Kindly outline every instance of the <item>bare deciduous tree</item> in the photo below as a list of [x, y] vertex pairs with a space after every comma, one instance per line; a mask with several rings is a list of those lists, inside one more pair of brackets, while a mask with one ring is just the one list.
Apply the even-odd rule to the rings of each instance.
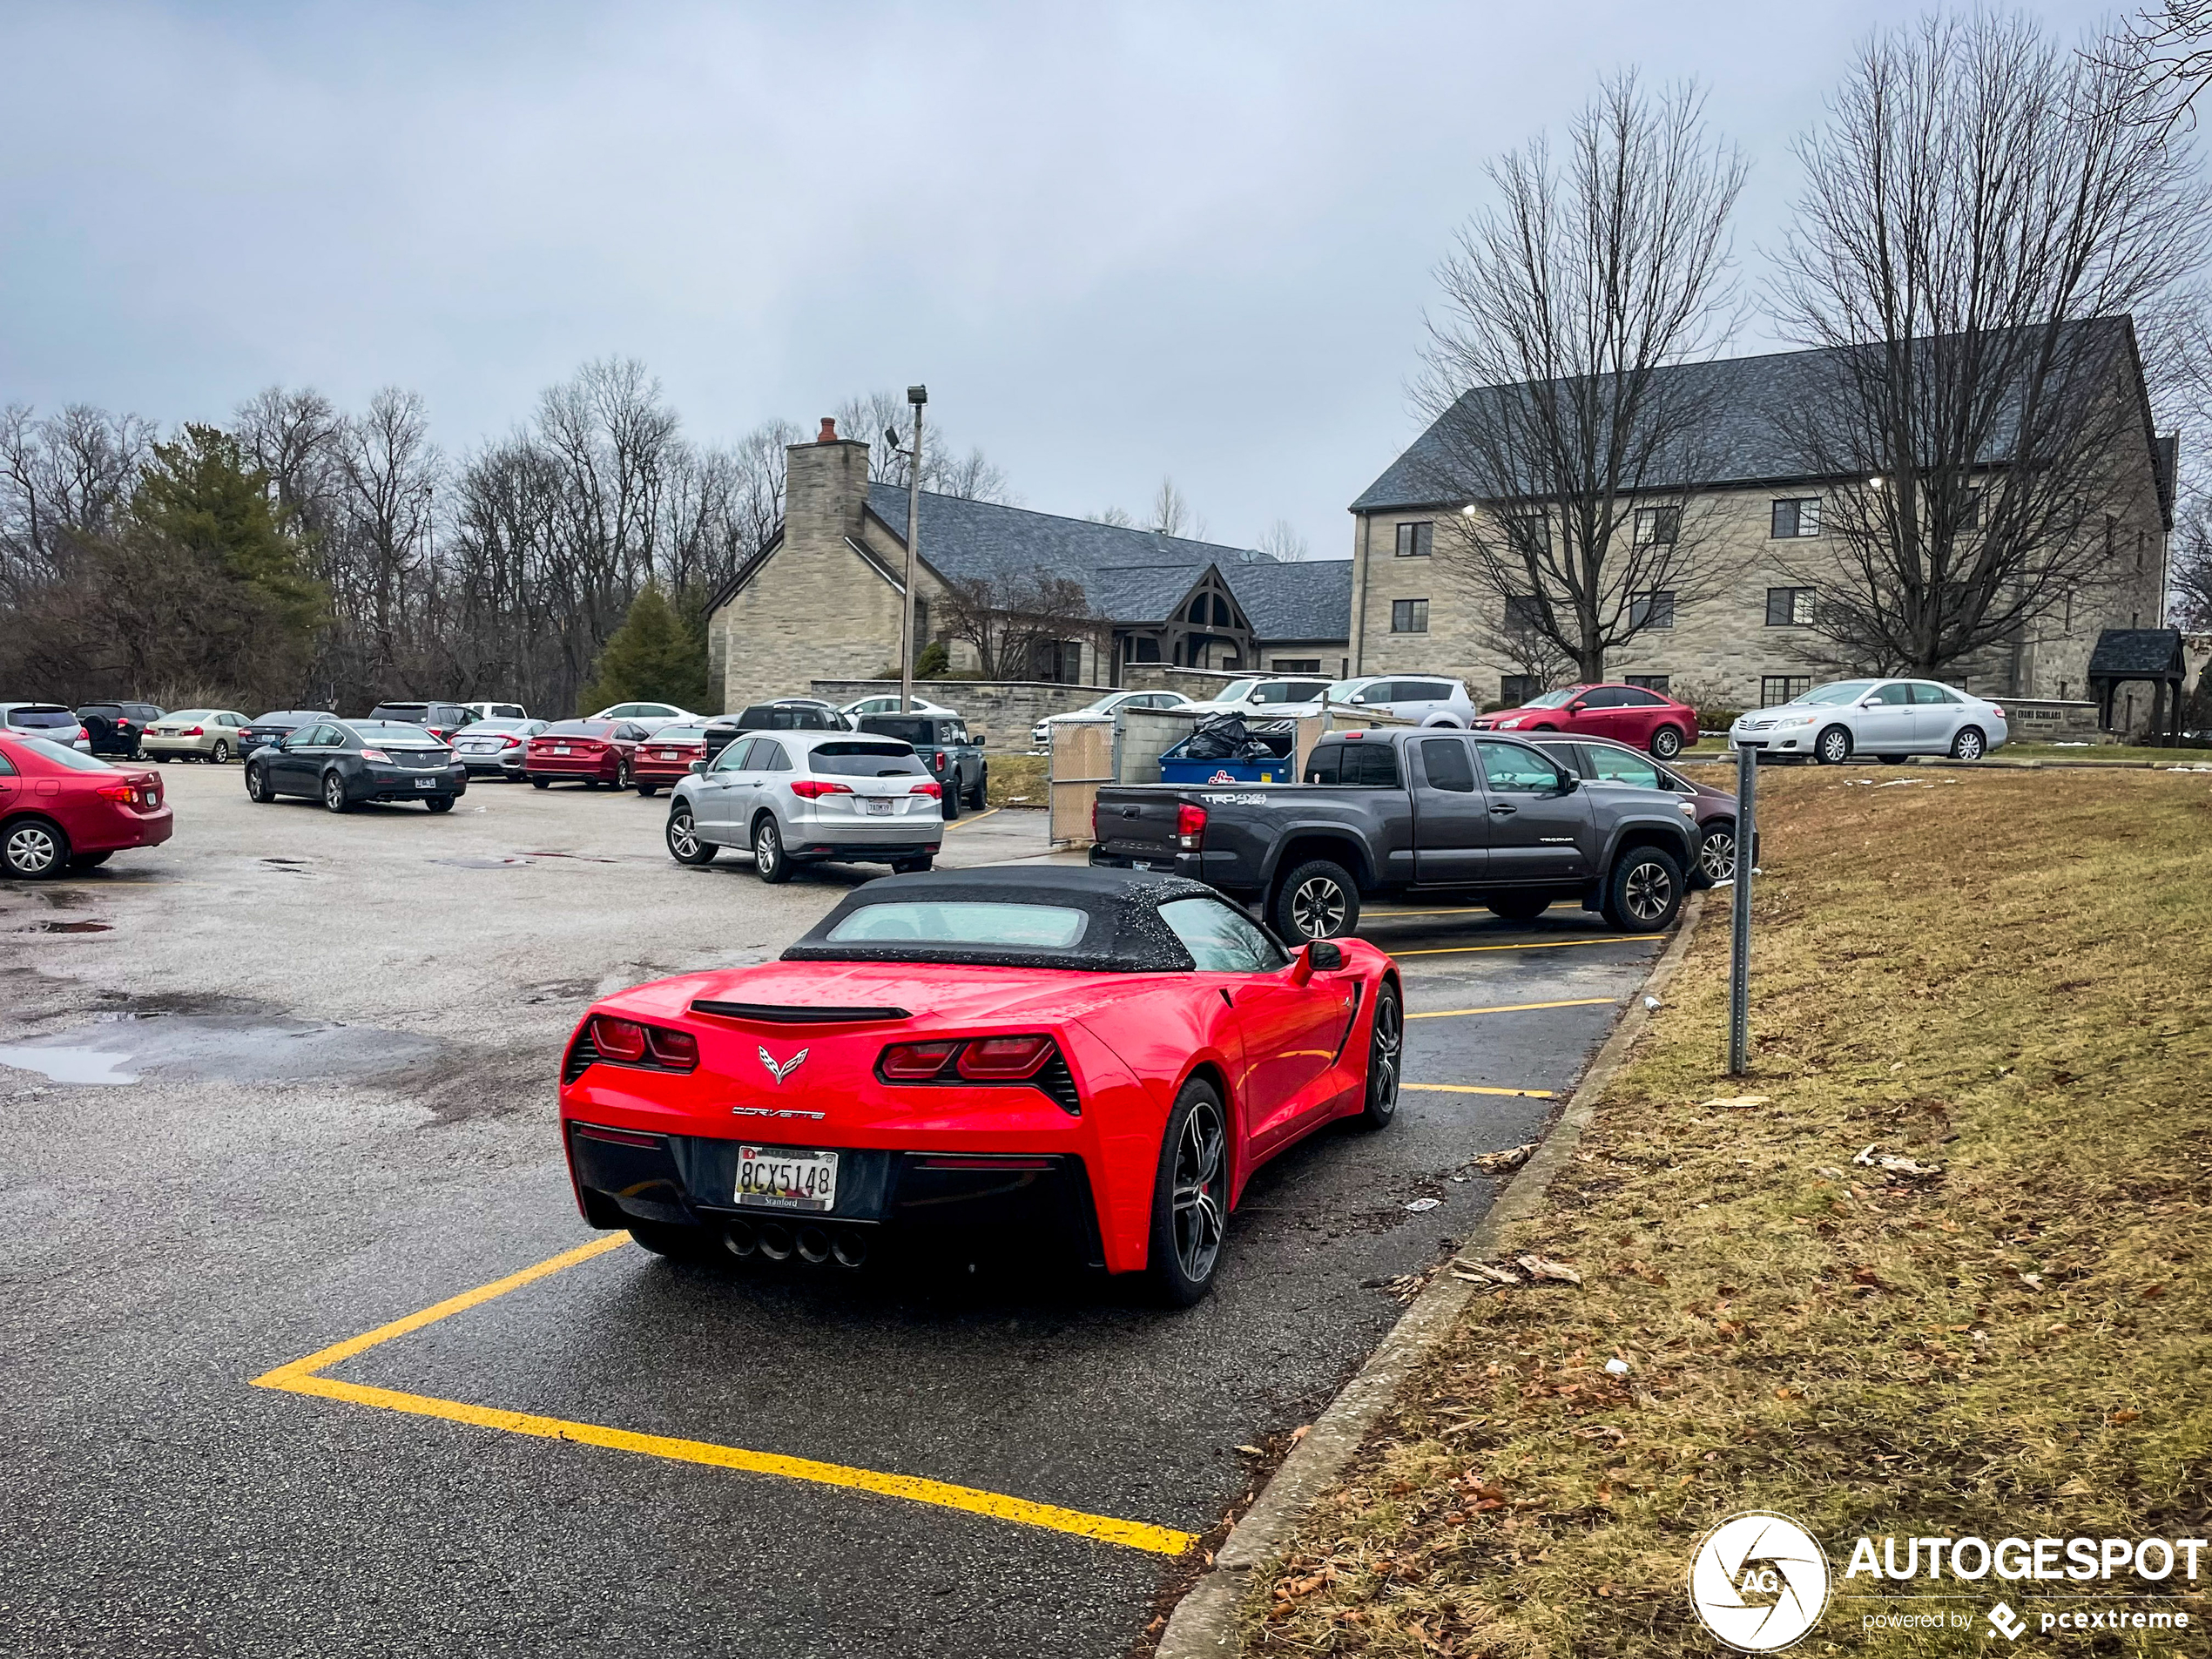
[[1288, 520], [1278, 518], [1273, 522], [1258, 543], [1256, 550], [1282, 563], [1300, 563], [1308, 559], [1310, 550], [1306, 540]]
[[[880, 389], [865, 396], [849, 398], [839, 406], [834, 415], [841, 435], [869, 442], [871, 480], [906, 487], [909, 481], [912, 411], [903, 394]], [[922, 484], [924, 490], [962, 498], [1016, 505], [1003, 469], [988, 460], [981, 448], [971, 448], [964, 455], [956, 453], [941, 428], [934, 428], [926, 436]]]
[[1498, 610], [1516, 610], [1515, 627], [1541, 632], [1589, 679], [1603, 678], [1607, 655], [1650, 625], [1646, 594], [1662, 590], [1686, 604], [1709, 590], [1716, 575], [1710, 528], [1683, 487], [1710, 473], [1703, 457], [1715, 403], [1711, 381], [1669, 371], [1720, 347], [1732, 326], [1727, 224], [1745, 177], [1740, 155], [1709, 132], [1694, 85], [1652, 96], [1630, 74], [1610, 81], [1571, 124], [1563, 158], [1541, 137], [1487, 168], [1501, 201], [1469, 221], [1440, 271], [1447, 315], [1433, 324], [1416, 400], [1433, 421], [1424, 480], [1438, 502], [1472, 507], [1444, 516], [1433, 553]]
[[1936, 673], [1966, 656], [2020, 637], [2027, 624], [2107, 577], [2113, 550], [2105, 513], [2127, 446], [2142, 447], [2145, 419], [2126, 314], [2171, 293], [2203, 260], [2206, 197], [2186, 151], [2142, 114], [2147, 92], [2096, 57], [2064, 52], [2025, 18], [1937, 19], [1869, 41], [1820, 125], [1797, 145], [1809, 181], [1777, 267], [1776, 308], [1786, 328], [1808, 345], [1836, 348], [1812, 361], [1785, 432], [1807, 475], [1855, 481], [1830, 493], [1819, 555], [1807, 541], [1799, 574], [1820, 592], [1812, 625], [1837, 658], [1861, 668]]
[[1042, 658], [1055, 647], [1096, 635], [1098, 629], [1082, 584], [1073, 578], [1011, 570], [948, 583], [947, 595], [937, 609], [937, 631], [947, 639], [967, 643], [976, 653], [978, 668], [983, 678], [1043, 678]]

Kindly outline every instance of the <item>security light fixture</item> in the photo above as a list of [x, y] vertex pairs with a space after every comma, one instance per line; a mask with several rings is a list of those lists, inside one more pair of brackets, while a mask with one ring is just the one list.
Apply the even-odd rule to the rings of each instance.
[[925, 404], [928, 401], [926, 385], [914, 385], [908, 388], [907, 393], [907, 400], [911, 405], [920, 406]]

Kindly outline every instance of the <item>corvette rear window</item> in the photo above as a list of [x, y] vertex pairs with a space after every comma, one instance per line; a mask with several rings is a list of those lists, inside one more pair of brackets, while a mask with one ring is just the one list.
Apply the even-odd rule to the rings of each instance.
[[909, 900], [864, 905], [839, 921], [826, 936], [831, 942], [971, 945], [1064, 950], [1080, 941], [1090, 919], [1082, 909], [1035, 904]]

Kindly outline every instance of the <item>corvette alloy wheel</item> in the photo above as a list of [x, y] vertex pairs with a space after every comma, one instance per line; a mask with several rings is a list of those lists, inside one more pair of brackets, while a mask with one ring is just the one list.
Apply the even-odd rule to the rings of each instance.
[[1185, 1117], [1177, 1143], [1172, 1202], [1175, 1244], [1178, 1263], [1186, 1279], [1202, 1285], [1211, 1277], [1221, 1248], [1225, 1224], [1225, 1136], [1219, 1108], [1211, 1099], [1199, 1099]]
[[1735, 873], [1736, 839], [1732, 826], [1719, 826], [1707, 833], [1699, 846], [1698, 860], [1700, 870], [1709, 881], [1717, 882], [1731, 879]]
[[1393, 1116], [1399, 1090], [1403, 1040], [1403, 1011], [1399, 992], [1386, 982], [1378, 993], [1372, 1035], [1364, 1123], [1377, 1130], [1388, 1124]]

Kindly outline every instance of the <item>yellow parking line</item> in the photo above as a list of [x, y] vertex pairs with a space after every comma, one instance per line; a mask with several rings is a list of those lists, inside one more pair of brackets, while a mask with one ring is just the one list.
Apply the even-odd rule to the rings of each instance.
[[671, 1460], [866, 1491], [1168, 1555], [1183, 1554], [1197, 1541], [1197, 1534], [1062, 1507], [941, 1481], [484, 1406], [343, 1381], [318, 1374], [332, 1365], [628, 1244], [627, 1234], [615, 1233], [266, 1372], [253, 1379], [254, 1386], [449, 1420], [529, 1436], [570, 1441]]
[[1556, 1098], [1554, 1091], [1547, 1090], [1400, 1082], [1400, 1090], [1411, 1090], [1547, 1099]]
[[1608, 998], [1578, 999], [1447, 1010], [1408, 1013], [1404, 1017], [1409, 1020], [1498, 1014], [1584, 1006], [1615, 1005], [1619, 999]]
[[946, 826], [948, 831], [975, 824], [1003, 810], [1003, 807], [991, 807], [981, 813], [961, 819]]
[[1646, 935], [1611, 935], [1604, 938], [1569, 939], [1453, 948], [1429, 948], [1387, 952], [1393, 957], [1447, 954], [1470, 954], [1502, 951], [1612, 945], [1656, 941], [1665, 938], [1664, 934]]
[[1484, 906], [1456, 909], [1406, 911], [1370, 909], [1363, 912], [1363, 918], [1372, 920], [1393, 920], [1399, 918], [1492, 914]]

